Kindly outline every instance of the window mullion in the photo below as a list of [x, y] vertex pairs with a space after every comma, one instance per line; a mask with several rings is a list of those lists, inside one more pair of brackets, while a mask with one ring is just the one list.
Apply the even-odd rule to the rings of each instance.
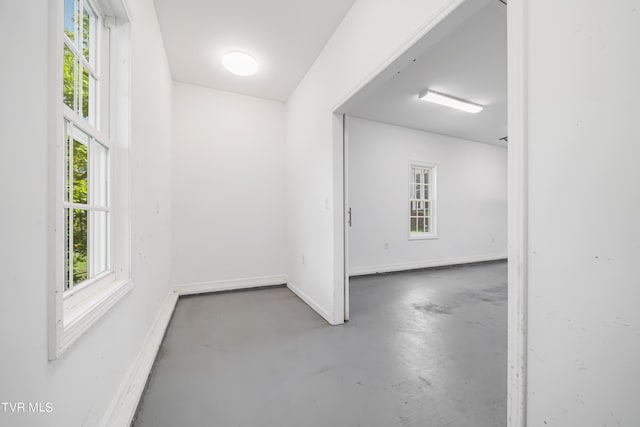
[[[73, 216], [73, 209], [68, 207], [68, 221], [66, 233], [68, 234], [68, 273], [67, 284], [66, 289], [70, 289], [73, 284], [73, 259], [74, 255]], [[69, 152], [69, 185], [68, 202], [73, 203], [74, 186], [73, 173], [74, 169], [73, 130], [73, 124], [69, 123], [69, 131], [67, 148]]]
[[95, 264], [95, 251], [94, 246], [95, 242], [94, 229], [95, 228], [93, 211], [90, 207], [94, 204], [94, 187], [93, 189], [94, 181], [93, 176], [95, 172], [94, 164], [95, 162], [93, 150], [94, 138], [90, 136], [88, 144], [88, 162], [87, 185], [88, 194], [87, 196], [87, 200], [89, 207], [87, 214], [87, 230], [88, 234], [87, 239], [87, 264], [88, 277], [93, 277], [95, 274], [94, 268]]
[[66, 287], [67, 290], [72, 288], [73, 284], [74, 271], [73, 267], [74, 249], [73, 223], [73, 209], [68, 209], [68, 222], [66, 231], [68, 234], [68, 275]]
[[70, 40], [66, 34], [63, 37], [65, 45], [69, 48], [74, 55], [76, 60], [80, 61], [82, 66], [86, 68], [91, 76], [97, 80], [101, 79], [98, 71], [84, 56], [78, 49], [76, 45]]
[[107, 213], [111, 211], [111, 207], [109, 206], [92, 205], [75, 203], [68, 203], [66, 202], [62, 204], [64, 208], [83, 210], [91, 211], [106, 212], [108, 212]]
[[74, 52], [74, 70], [75, 74], [74, 78], [75, 84], [75, 94], [74, 111], [77, 112], [80, 110], [82, 101], [82, 67], [78, 56]]
[[[84, 33], [83, 29], [84, 21], [84, 0], [80, 0], [77, 2], [79, 6], [77, 19], [78, 25], [78, 37], [76, 37], [78, 50], [79, 52], [83, 45], [84, 39]], [[79, 55], [82, 56], [82, 54]]]
[[80, 16], [80, 12], [79, 3], [77, 0], [74, 0], [74, 18], [75, 16], [74, 23], [74, 39], [77, 43], [78, 37], [79, 39], [80, 28], [79, 19], [76, 17]]
[[99, 81], [100, 77], [100, 76], [96, 69], [88, 62], [84, 56], [80, 55], [79, 59], [82, 64], [88, 71], [90, 76]]
[[78, 88], [79, 80], [78, 76], [79, 70], [79, 63], [76, 55], [74, 53], [73, 64], [73, 79], [74, 93], [73, 110], [78, 112], [79, 100], [79, 86]]
[[96, 128], [85, 121], [74, 111], [66, 105], [63, 105], [63, 112], [64, 118], [73, 123], [75, 127], [76, 127], [89, 136], [94, 138], [95, 140], [109, 150], [111, 147], [111, 142], [107, 136], [107, 135], [101, 132]]
[[66, 174], [67, 184], [67, 188], [65, 189], [67, 192], [66, 197], [66, 201], [70, 203], [74, 201], [72, 200], [73, 188], [73, 159], [72, 134], [73, 124], [67, 120], [67, 127], [65, 161], [66, 162], [68, 161]]

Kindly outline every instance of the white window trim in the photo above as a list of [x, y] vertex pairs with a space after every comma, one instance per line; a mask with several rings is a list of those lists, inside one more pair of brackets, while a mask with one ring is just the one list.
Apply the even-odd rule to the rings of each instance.
[[407, 184], [411, 185], [414, 166], [415, 167], [429, 168], [432, 170], [430, 186], [429, 190], [430, 194], [430, 219], [431, 231], [427, 233], [421, 232], [411, 232], [411, 220], [410, 207], [407, 207], [407, 213], [406, 217], [407, 221], [406, 226], [406, 230], [408, 230], [408, 240], [432, 240], [439, 239], [437, 232], [437, 164], [410, 159], [408, 166], [408, 177]]
[[[111, 143], [103, 134], [81, 122], [76, 123], [72, 114], [74, 114], [65, 104], [63, 107], [64, 113], [65, 125], [68, 123], [73, 129], [77, 129], [85, 133], [88, 137], [88, 147], [98, 144], [104, 147], [111, 153]], [[109, 232], [109, 236], [106, 242], [107, 246], [106, 250], [107, 254], [107, 270], [95, 275], [84, 281], [75, 285], [70, 289], [65, 289], [63, 296], [65, 300], [70, 296], [80, 292], [86, 287], [91, 285], [96, 282], [99, 276], [103, 276], [112, 271], [111, 260], [111, 242], [114, 238], [109, 221], [107, 225]], [[110, 215], [113, 213], [111, 207], [111, 194], [106, 194], [106, 203], [97, 205], [89, 198], [86, 203], [76, 203], [72, 201], [63, 201], [62, 205], [65, 210], [78, 209], [83, 209], [89, 212], [105, 212]], [[108, 193], [110, 193], [111, 187], [110, 183], [112, 178], [110, 156], [107, 159], [107, 169], [106, 173], [109, 184]], [[61, 166], [64, 174], [71, 174], [71, 170], [66, 170], [66, 159], [69, 154], [63, 154], [64, 159]], [[94, 155], [89, 147], [89, 157], [88, 155], [89, 170], [93, 169]], [[92, 236], [90, 234], [88, 247], [92, 247]], [[89, 251], [90, 258], [89, 267], [93, 264], [91, 259], [92, 253]], [[69, 131], [65, 129], [66, 137], [70, 136]], [[68, 175], [66, 182], [71, 181], [72, 177]], [[62, 184], [64, 194], [66, 191], [66, 185]], [[91, 273], [91, 266], [87, 271]], [[65, 242], [65, 250], [68, 245]], [[69, 156], [73, 157], [73, 153]], [[67, 280], [71, 280], [70, 276]]]
[[[73, 343], [132, 289], [130, 249], [130, 189], [129, 184], [130, 92], [129, 24], [131, 20], [125, 0], [92, 0], [97, 13], [101, 14], [110, 30], [110, 51], [109, 77], [114, 84], [109, 84], [109, 117], [108, 138], [104, 128], [99, 134], [101, 140], [109, 144], [111, 178], [110, 182], [112, 218], [111, 223], [111, 261], [110, 270], [88, 280], [76, 289], [65, 292], [64, 283], [64, 241], [63, 204], [64, 170], [62, 151], [65, 143], [64, 117], [71, 118], [74, 125], [81, 129], [85, 123], [62, 102], [63, 32], [64, 0], [56, 0], [50, 11], [49, 58], [49, 97], [48, 106], [50, 140], [47, 160], [50, 166], [48, 184], [49, 251], [48, 274], [52, 282], [49, 287], [49, 359], [54, 360], [69, 348]], [[97, 132], [92, 128], [91, 135]]]

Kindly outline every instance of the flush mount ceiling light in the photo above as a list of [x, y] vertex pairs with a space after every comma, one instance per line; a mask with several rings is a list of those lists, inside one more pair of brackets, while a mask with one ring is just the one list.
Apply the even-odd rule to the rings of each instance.
[[470, 102], [436, 92], [429, 90], [424, 90], [417, 96], [422, 100], [453, 108], [474, 114], [483, 110], [483, 106]]
[[255, 74], [258, 69], [258, 63], [254, 58], [245, 52], [237, 51], [230, 51], [223, 56], [222, 61], [223, 66], [230, 72], [239, 76], [250, 76]]

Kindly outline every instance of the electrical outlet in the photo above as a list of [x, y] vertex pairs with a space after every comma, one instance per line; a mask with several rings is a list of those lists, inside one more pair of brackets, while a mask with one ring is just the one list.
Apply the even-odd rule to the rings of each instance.
[[387, 242], [384, 243], [384, 248], [385, 250], [389, 250], [389, 243]]
[[303, 254], [301, 257], [301, 262], [304, 266], [305, 262], [305, 257]]

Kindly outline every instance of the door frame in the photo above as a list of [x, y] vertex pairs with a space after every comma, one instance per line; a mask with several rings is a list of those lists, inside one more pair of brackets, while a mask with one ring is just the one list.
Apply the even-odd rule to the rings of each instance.
[[[507, 377], [507, 426], [512, 427], [526, 427], [527, 365], [528, 245], [528, 86], [527, 63], [528, 0], [507, 0], [508, 136], [508, 274]], [[477, 0], [450, 0], [392, 55], [359, 84], [333, 109], [336, 126], [334, 134], [334, 152], [335, 190], [341, 193], [336, 196], [335, 217], [338, 222], [335, 226], [335, 236], [341, 243], [337, 248], [336, 261], [340, 279], [335, 282], [334, 295], [340, 295], [334, 301], [342, 300], [344, 305], [335, 311], [344, 313], [344, 321], [349, 319], [349, 304], [348, 211], [349, 207], [347, 195], [348, 161], [347, 133], [345, 127], [346, 103], [397, 59], [463, 3]]]
[[344, 322], [349, 321], [350, 315], [350, 300], [349, 251], [349, 234], [353, 219], [352, 217], [353, 213], [349, 201], [349, 194], [348, 190], [349, 186], [348, 163], [349, 162], [348, 155], [348, 116], [347, 114], [342, 114], [342, 131], [343, 177], [343, 207], [345, 216], [344, 221], [343, 243], [344, 247], [343, 253], [344, 257], [344, 283], [343, 287], [344, 301]]

